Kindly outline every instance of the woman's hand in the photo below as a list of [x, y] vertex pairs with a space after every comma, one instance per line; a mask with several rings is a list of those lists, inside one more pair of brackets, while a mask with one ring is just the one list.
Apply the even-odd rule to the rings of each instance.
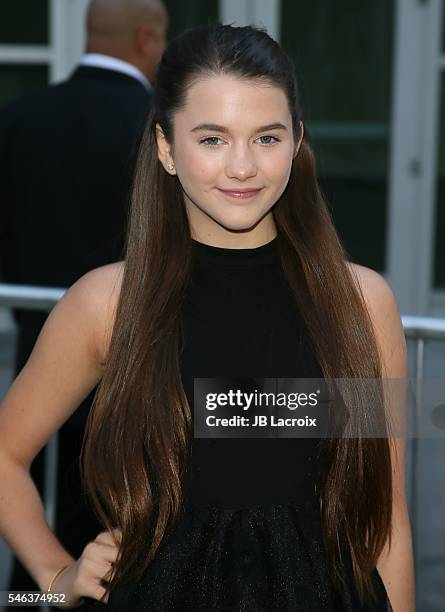
[[[64, 592], [67, 599], [65, 603], [55, 605], [61, 609], [71, 609], [81, 606], [84, 596], [108, 603], [108, 594], [101, 581], [108, 581], [115, 561], [119, 551], [119, 544], [116, 544], [115, 538], [120, 544], [121, 538], [120, 530], [116, 529], [111, 532], [107, 531], [99, 533], [97, 537], [86, 545], [79, 559], [70, 565], [56, 580], [52, 587], [51, 591], [57, 593]], [[107, 595], [101, 600], [105, 593]]]

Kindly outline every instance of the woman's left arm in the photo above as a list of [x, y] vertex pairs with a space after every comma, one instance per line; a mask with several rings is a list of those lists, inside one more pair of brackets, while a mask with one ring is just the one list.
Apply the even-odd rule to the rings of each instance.
[[[405, 437], [390, 437], [393, 480], [393, 501], [392, 536], [391, 549], [388, 542], [378, 560], [377, 569], [383, 581], [393, 608], [394, 612], [415, 612], [415, 590], [414, 567], [411, 530], [405, 490]], [[390, 379], [407, 379], [408, 373], [406, 343], [398, 305], [392, 289], [381, 275], [366, 267], [353, 264], [352, 266], [357, 275], [373, 324], [382, 359], [383, 377]]]

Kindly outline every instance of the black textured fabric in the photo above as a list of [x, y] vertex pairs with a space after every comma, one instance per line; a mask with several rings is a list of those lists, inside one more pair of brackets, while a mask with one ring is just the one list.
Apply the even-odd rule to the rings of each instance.
[[[344, 546], [343, 571], [346, 587], [343, 594], [334, 591], [328, 576], [319, 505], [317, 469], [322, 440], [314, 438], [193, 438], [191, 459], [184, 480], [185, 502], [175, 530], [163, 543], [155, 559], [139, 583], [111, 592], [107, 608], [113, 612], [172, 611], [306, 612], [310, 611], [377, 612], [391, 610], [384, 585], [376, 569], [372, 575], [378, 598], [360, 607], [354, 583], [349, 550]], [[308, 336], [282, 271], [277, 238], [255, 249], [230, 249], [213, 247], [193, 240], [194, 264], [192, 279], [183, 309], [183, 345], [181, 365], [183, 383], [193, 415], [194, 378], [242, 378], [246, 385], [255, 386], [261, 377], [304, 378], [323, 378]]]

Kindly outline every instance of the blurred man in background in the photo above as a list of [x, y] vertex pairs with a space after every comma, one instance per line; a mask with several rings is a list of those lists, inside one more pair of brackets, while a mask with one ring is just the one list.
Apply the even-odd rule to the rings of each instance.
[[[150, 107], [151, 87], [159, 61], [166, 45], [167, 13], [161, 0], [91, 0], [86, 17], [87, 47], [80, 64], [65, 82], [14, 102], [0, 112], [0, 273], [2, 282], [45, 286], [68, 287], [89, 270], [123, 258], [124, 239], [131, 181], [139, 139]], [[93, 539], [103, 527], [98, 524], [81, 487], [79, 468], [79, 456], [85, 424], [95, 389], [59, 431], [58, 488], [56, 534], [72, 555], [79, 556], [87, 542]], [[14, 309], [13, 313], [18, 329], [15, 377], [27, 361], [47, 314], [35, 311]], [[14, 590], [39, 590], [20, 563], [15, 560], [9, 589]], [[41, 495], [43, 475], [43, 451], [35, 459], [31, 471]]]

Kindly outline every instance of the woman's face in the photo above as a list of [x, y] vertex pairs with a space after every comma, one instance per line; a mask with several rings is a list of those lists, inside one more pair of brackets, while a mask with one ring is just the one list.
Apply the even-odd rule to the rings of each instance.
[[249, 233], [249, 244], [265, 237], [273, 237], [276, 233], [271, 210], [283, 192], [288, 182], [293, 159], [301, 143], [293, 140], [292, 121], [285, 93], [278, 87], [252, 80], [242, 80], [236, 77], [224, 75], [204, 78], [194, 83], [188, 90], [185, 107], [175, 113], [173, 121], [173, 143], [167, 143], [159, 126], [157, 130], [158, 156], [166, 171], [177, 175], [182, 187], [193, 236], [199, 239], [245, 241], [245, 234]]

